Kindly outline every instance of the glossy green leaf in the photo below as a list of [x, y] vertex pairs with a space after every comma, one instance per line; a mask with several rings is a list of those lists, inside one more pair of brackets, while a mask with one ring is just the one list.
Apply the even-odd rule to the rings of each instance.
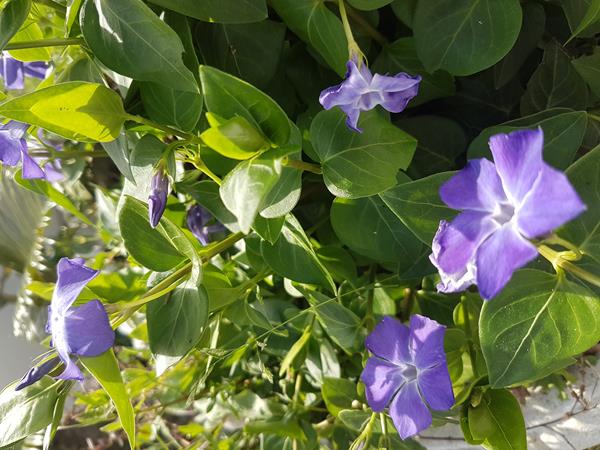
[[385, 204], [378, 195], [359, 199], [335, 199], [331, 209], [331, 222], [334, 230], [340, 241], [356, 252], [378, 261], [386, 261], [410, 264], [419, 256], [422, 248], [422, 243], [416, 239], [413, 234]]
[[391, 3], [394, 0], [348, 0], [348, 3], [353, 7], [358, 9], [367, 11], [374, 10], [381, 8]]
[[287, 353], [283, 359], [282, 359], [279, 371], [279, 376], [282, 377], [306, 345], [311, 336], [312, 328], [307, 326], [302, 334], [298, 340], [292, 345]]
[[196, 0], [151, 0], [152, 3], [193, 18], [209, 22], [224, 23], [243, 23], [258, 22], [267, 18], [267, 7], [266, 0], [203, 0], [199, 2]]
[[321, 111], [312, 121], [310, 131], [312, 144], [320, 160], [326, 185], [329, 190], [338, 197], [355, 198], [371, 196], [395, 185], [398, 171], [407, 168], [411, 161], [416, 147], [416, 140], [412, 137], [387, 121], [378, 111], [362, 112], [358, 126], [364, 130], [360, 134], [348, 129], [345, 123], [345, 114], [337, 108], [327, 111]]
[[474, 440], [483, 441], [480, 445], [489, 450], [527, 450], [527, 444], [525, 423], [519, 402], [509, 391], [492, 389], [485, 392], [479, 404], [475, 407], [470, 406], [468, 410], [468, 421], [470, 432]]
[[[152, 270], [159, 272], [163, 272], [171, 269], [185, 260], [184, 256], [156, 229], [151, 228], [148, 217], [148, 209], [146, 205], [131, 197], [127, 196], [124, 200], [123, 205], [119, 214], [119, 225], [124, 242], [125, 247], [130, 255], [137, 261], [144, 266]], [[168, 221], [164, 216], [160, 221]]]
[[414, 20], [414, 32], [417, 52], [426, 69], [431, 72], [441, 68], [455, 75], [465, 76], [481, 71], [493, 65], [506, 55], [513, 46], [518, 36], [522, 20], [521, 6], [519, 0], [426, 0], [418, 2]]
[[572, 362], [573, 357], [597, 343], [600, 338], [600, 306], [594, 293], [578, 283], [572, 282], [562, 277], [531, 269], [525, 269], [515, 273], [511, 281], [498, 296], [491, 301], [485, 303], [481, 312], [479, 333], [482, 350], [487, 364], [491, 386], [497, 387], [511, 386], [517, 383], [539, 379]]
[[574, 17], [568, 14], [569, 10], [565, 10], [569, 19], [569, 24], [573, 30], [570, 40], [582, 34], [592, 34], [598, 30], [598, 26], [600, 23], [600, 0], [585, 0], [582, 2], [578, 2], [581, 7], [586, 8], [581, 10], [584, 13], [578, 21], [576, 27], [573, 21]]
[[277, 274], [298, 282], [321, 285], [335, 292], [335, 286], [330, 275], [318, 258], [299, 222], [292, 215], [288, 215], [278, 240], [273, 245], [263, 240], [261, 244], [261, 252], [265, 261]]
[[419, 239], [429, 247], [442, 219], [448, 220], [455, 216], [457, 212], [447, 207], [441, 200], [439, 196], [439, 187], [454, 174], [447, 172], [433, 175], [419, 180], [403, 183], [380, 194], [382, 199], [390, 209], [415, 235]]
[[566, 107], [578, 110], [586, 109], [588, 100], [588, 90], [585, 82], [572, 65], [569, 57], [563, 49], [555, 40], [546, 45], [542, 62], [536, 69], [528, 82], [525, 93], [521, 99], [520, 108], [523, 116], [555, 107]]
[[109, 68], [121, 74], [140, 81], [154, 82], [176, 90], [195, 93], [199, 92], [197, 83], [192, 73], [184, 64], [182, 58], [184, 47], [177, 33], [164, 22], [147, 6], [140, 0], [129, 0], [125, 2], [118, 0], [86, 0], [81, 12], [81, 26], [86, 43], [98, 59]]
[[3, 6], [0, 11], [0, 50], [1, 52], [11, 39], [17, 32], [28, 16], [31, 5], [31, 0], [8, 0]]
[[387, 45], [382, 51], [375, 61], [372, 68], [373, 72], [394, 74], [400, 72], [406, 72], [412, 75], [420, 75], [422, 79], [419, 85], [418, 95], [408, 103], [408, 107], [416, 106], [434, 99], [452, 96], [455, 92], [454, 77], [444, 70], [437, 70], [432, 73], [428, 72], [420, 61], [415, 48], [414, 38], [410, 37], [405, 37], [397, 40]]
[[0, 105], [0, 116], [38, 126], [69, 139], [85, 142], [110, 142], [118, 137], [126, 117], [120, 97], [113, 91], [99, 84], [80, 82], [69, 82], [51, 86], [10, 100]]
[[[269, 219], [281, 217], [291, 212], [298, 202], [301, 196], [302, 180], [302, 171], [294, 168], [283, 166], [279, 178], [264, 200], [265, 207], [260, 212], [260, 216]], [[300, 159], [300, 152], [288, 155], [290, 159]]]
[[318, 52], [328, 65], [342, 77], [346, 71], [345, 65], [348, 60], [347, 42], [341, 20], [320, 0], [272, 0], [271, 5], [291, 30]]
[[112, 349], [98, 356], [92, 357], [81, 357], [80, 360], [85, 367], [94, 377], [110, 397], [117, 411], [121, 424], [127, 435], [131, 449], [136, 448], [135, 415], [130, 399], [121, 376], [121, 371], [114, 353]]
[[7, 446], [41, 430], [51, 423], [55, 405], [58, 399], [58, 383], [49, 377], [44, 377], [39, 381], [19, 391], [15, 391], [13, 386], [6, 387], [0, 394], [0, 415], [2, 419], [0, 423], [0, 446]]
[[[27, 18], [20, 28], [18, 32], [14, 35], [10, 41], [11, 44], [20, 42], [41, 40], [45, 37], [38, 21], [33, 16]], [[12, 57], [20, 61], [28, 62], [39, 61], [49, 61], [51, 58], [51, 53], [47, 47], [33, 47], [17, 50], [10, 50], [9, 53]]]
[[579, 75], [583, 78], [595, 96], [600, 96], [600, 49], [597, 47], [592, 55], [585, 55], [573, 60], [572, 63]]
[[472, 141], [468, 149], [468, 159], [485, 157], [491, 160], [492, 158], [488, 143], [490, 137], [495, 134], [502, 133], [507, 133], [518, 130], [541, 127], [544, 132], [544, 160], [550, 164], [560, 169], [566, 169], [572, 162], [583, 140], [588, 122], [586, 111], [574, 111], [563, 108], [555, 108], [488, 128], [482, 131], [479, 136]]
[[145, 109], [151, 119], [159, 123], [163, 123], [181, 130], [188, 132], [194, 129], [201, 115], [203, 101], [202, 96], [198, 93], [194, 93], [172, 89], [161, 84], [150, 82], [143, 82], [140, 86], [140, 92]]
[[126, 178], [118, 208], [119, 211], [125, 196], [129, 195], [143, 201], [147, 201], [151, 190], [151, 182], [155, 167], [166, 149], [166, 145], [153, 135], [147, 134], [137, 141], [129, 157], [132, 179]]
[[130, 163], [130, 157], [129, 140], [126, 134], [121, 134], [113, 141], [102, 143], [102, 147], [113, 161], [120, 172], [123, 175], [130, 181], [135, 182]]
[[264, 93], [247, 83], [233, 76], [214, 68], [207, 66], [201, 66], [200, 73], [206, 108], [211, 112], [226, 119], [230, 119], [237, 115], [242, 116], [258, 129], [274, 143], [278, 145], [283, 145], [287, 143], [290, 136], [291, 129], [289, 121], [285, 113], [277, 103]]
[[357, 399], [356, 384], [344, 378], [332, 378], [326, 377], [323, 381], [321, 391], [323, 398], [328, 410], [334, 417], [338, 415], [341, 410], [346, 409], [351, 409], [353, 401]]
[[220, 154], [231, 159], [242, 160], [248, 159], [255, 155], [262, 149], [268, 148], [269, 144], [257, 129], [251, 125], [243, 116], [236, 116], [227, 120], [220, 120], [210, 113], [206, 113], [211, 127], [204, 131], [200, 136], [205, 144]]

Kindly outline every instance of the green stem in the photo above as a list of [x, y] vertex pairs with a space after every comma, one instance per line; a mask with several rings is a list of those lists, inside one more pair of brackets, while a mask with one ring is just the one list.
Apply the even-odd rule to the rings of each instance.
[[138, 115], [126, 114], [126, 119], [138, 123], [154, 128], [158, 130], [162, 131], [167, 134], [181, 137], [193, 143], [202, 143], [202, 141], [199, 137], [194, 135], [190, 133], [183, 132], [167, 126], [162, 125], [158, 123]]
[[219, 177], [211, 171], [201, 159], [198, 155], [194, 160], [191, 161], [194, 166], [199, 170], [206, 175], [213, 181], [218, 185], [220, 186], [222, 182], [221, 178]]
[[479, 376], [477, 368], [477, 360], [476, 353], [475, 349], [473, 345], [472, 332], [469, 316], [469, 311], [468, 306], [466, 302], [466, 297], [462, 296], [460, 301], [461, 301], [463, 311], [465, 315], [464, 320], [465, 326], [464, 326], [467, 337], [467, 343], [469, 356], [471, 363], [472, 368], [475, 379], [477, 379]]
[[234, 245], [238, 241], [245, 237], [245, 234], [241, 232], [237, 232], [229, 235], [225, 239], [203, 249], [200, 254], [203, 261], [207, 261], [218, 254]]
[[595, 286], [600, 287], [600, 277], [593, 274], [572, 263], [572, 262], [562, 257], [561, 254], [544, 245], [540, 245], [538, 248], [538, 252], [552, 264], [556, 269], [558, 268], [562, 269], [583, 280]]
[[361, 61], [362, 52], [359, 47], [354, 38], [352, 32], [349, 22], [345, 6], [344, 0], [338, 0], [338, 4], [341, 20], [342, 20], [343, 28], [347, 41], [348, 45], [349, 59], [357, 59]]
[[85, 43], [83, 39], [77, 38], [53, 38], [51, 39], [45, 39], [28, 41], [14, 42], [7, 45], [3, 50], [14, 50], [35, 48], [46, 47], [65, 46], [74, 45], [82, 45]]
[[588, 112], [588, 117], [592, 118], [592, 119], [597, 121], [600, 122], [600, 116], [597, 115], [590, 112]]
[[85, 157], [100, 158], [110, 157], [106, 152], [99, 150], [94, 151], [58, 151], [54, 152], [42, 151], [30, 151], [29, 154], [30, 156], [51, 157], [60, 159]]
[[350, 450], [356, 450], [366, 448], [369, 441], [370, 441], [373, 429], [374, 424], [378, 414], [373, 412], [370, 419], [361, 433], [357, 438], [351, 445]]
[[559, 245], [569, 250], [573, 253], [575, 260], [581, 259], [583, 255], [579, 248], [575, 245], [568, 241], [559, 237], [554, 234], [545, 240], [541, 241], [545, 244], [554, 244]]
[[322, 168], [318, 165], [292, 159], [287, 159], [284, 163], [285, 166], [317, 174], [322, 174]]
[[382, 34], [365, 19], [359, 12], [348, 6], [347, 11], [348, 16], [368, 35], [382, 46], [387, 46], [388, 42], [387, 38]]

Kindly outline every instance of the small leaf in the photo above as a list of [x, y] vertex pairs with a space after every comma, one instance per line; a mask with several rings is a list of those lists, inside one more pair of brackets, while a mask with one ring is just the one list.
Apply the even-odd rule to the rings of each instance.
[[120, 97], [113, 91], [100, 84], [81, 82], [67, 82], [41, 89], [34, 92], [17, 97], [0, 105], [0, 116], [38, 126], [69, 139], [84, 142], [110, 142], [118, 137], [126, 117]]
[[269, 144], [259, 132], [242, 116], [237, 116], [227, 120], [221, 120], [210, 113], [207, 113], [212, 117], [208, 119], [212, 126], [204, 131], [200, 136], [206, 145], [222, 155], [231, 159], [244, 160], [248, 159], [257, 154], [261, 149], [268, 148]]
[[304, 347], [310, 338], [312, 330], [312, 327], [306, 327], [303, 333], [300, 337], [292, 346], [286, 354], [281, 363], [279, 371], [279, 376], [282, 377]]
[[89, 371], [108, 394], [116, 408], [121, 424], [127, 435], [131, 449], [136, 448], [135, 439], [135, 414], [128, 394], [121, 376], [121, 371], [114, 353], [112, 349], [98, 356], [92, 357], [81, 357], [80, 359], [85, 368]]

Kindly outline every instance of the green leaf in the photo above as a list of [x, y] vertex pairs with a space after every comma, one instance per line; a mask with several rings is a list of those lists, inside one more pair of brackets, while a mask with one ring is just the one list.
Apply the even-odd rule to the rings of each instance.
[[281, 217], [270, 219], [266, 219], [260, 216], [257, 216], [252, 227], [255, 232], [264, 240], [270, 242], [268, 243], [274, 244], [278, 239], [282, 230], [283, 226], [285, 222], [285, 217]]
[[18, 31], [27, 18], [31, 7], [31, 0], [8, 0], [3, 6], [0, 12], [0, 51], [2, 51], [7, 44]]
[[433, 175], [422, 179], [401, 184], [380, 194], [382, 199], [390, 209], [415, 235], [419, 239], [429, 247], [438, 228], [440, 220], [448, 220], [458, 213], [447, 207], [441, 200], [439, 196], [439, 187], [452, 176], [452, 171]]
[[41, 430], [51, 423], [53, 416], [55, 405], [58, 399], [58, 383], [49, 377], [43, 377], [41, 380], [19, 391], [15, 391], [12, 385], [5, 388], [0, 395], [0, 430], [0, 446], [7, 446]]
[[417, 52], [427, 71], [432, 72], [438, 69], [443, 69], [455, 75], [465, 76], [479, 72], [491, 66], [503, 58], [513, 46], [518, 36], [521, 27], [522, 15], [521, 7], [518, 0], [505, 0], [501, 1], [491, 0], [419, 0], [414, 19], [414, 32]]
[[574, 111], [563, 108], [556, 108], [484, 129], [470, 144], [467, 153], [469, 159], [485, 157], [491, 160], [492, 156], [488, 143], [490, 137], [495, 134], [502, 133], [508, 133], [513, 131], [541, 127], [544, 132], [544, 160], [550, 164], [560, 169], [566, 169], [572, 162], [583, 140], [586, 131], [587, 121], [587, 113], [583, 111]]
[[[168, 271], [185, 260], [184, 256], [156, 229], [151, 228], [148, 218], [148, 207], [132, 197], [126, 196], [119, 214], [119, 224], [125, 247], [130, 255], [138, 262], [144, 266], [154, 271], [161, 272]], [[169, 220], [163, 217], [160, 222]]]
[[573, 283], [562, 277], [531, 269], [524, 269], [515, 273], [511, 281], [493, 301], [485, 302], [480, 317], [480, 340], [483, 353], [487, 364], [490, 382], [493, 387], [502, 387], [539, 379], [572, 362], [572, 357], [586, 350], [598, 342], [600, 338], [600, 305], [595, 294], [580, 284]]
[[390, 4], [394, 0], [348, 0], [348, 3], [353, 7], [357, 9], [362, 10], [369, 11], [378, 9]]
[[541, 40], [545, 29], [545, 23], [546, 19], [544, 9], [542, 5], [537, 3], [523, 3], [523, 23], [521, 31], [515, 44], [507, 55], [494, 66], [494, 85], [497, 90], [505, 85], [516, 76], [530, 54], [534, 51]]
[[566, 107], [578, 110], [586, 109], [588, 100], [588, 90], [585, 82], [573, 67], [569, 57], [556, 41], [551, 41], [546, 45], [542, 61], [528, 81], [525, 93], [521, 99], [520, 107], [522, 115], [526, 115], [556, 107]]
[[121, 424], [127, 435], [131, 449], [136, 448], [135, 439], [135, 414], [128, 394], [121, 376], [121, 371], [114, 353], [112, 349], [98, 356], [92, 357], [81, 357], [80, 360], [85, 367], [94, 377], [110, 397], [117, 411]]
[[200, 280], [196, 277], [192, 276], [171, 292], [147, 305], [146, 312], [150, 348], [153, 353], [175, 357], [183, 357], [196, 345], [202, 335], [208, 319], [208, 295], [206, 289], [199, 285]]
[[489, 450], [527, 450], [527, 443], [525, 423], [519, 403], [515, 397], [507, 390], [491, 390], [485, 392], [478, 407], [468, 406], [468, 423], [471, 435], [475, 440], [483, 441], [480, 445]]
[[[569, 20], [569, 24], [573, 30], [572, 34], [569, 41], [581, 34], [593, 28], [592, 34], [597, 31], [600, 20], [600, 0], [585, 0], [582, 2], [577, 2], [582, 6], [587, 5], [587, 9], [585, 9], [585, 13], [577, 23], [576, 27], [573, 29], [573, 24], [571, 20]], [[567, 14], [568, 19], [571, 17]], [[567, 10], [565, 10], [566, 14]]]
[[44, 196], [85, 223], [89, 225], [94, 225], [84, 214], [80, 212], [79, 208], [74, 205], [71, 200], [62, 193], [56, 189], [44, 179], [23, 179], [21, 169], [15, 174], [14, 181], [27, 190]]
[[349, 309], [344, 306], [336, 299], [332, 299], [321, 293], [298, 286], [298, 290], [304, 295], [310, 304], [318, 319], [325, 331], [337, 345], [349, 354], [353, 354], [362, 343], [363, 331], [360, 319]]
[[337, 245], [327, 245], [319, 247], [315, 250], [318, 257], [335, 281], [340, 282], [348, 281], [352, 283], [356, 278], [356, 264], [348, 251]]
[[125, 2], [118, 0], [86, 0], [81, 13], [81, 27], [86, 42], [93, 53], [105, 66], [121, 74], [140, 81], [154, 82], [175, 90], [199, 93], [198, 86], [193, 74], [184, 64], [182, 58], [184, 47], [176, 32], [156, 16], [154, 12], [140, 0], [129, 0]]
[[398, 169], [406, 169], [411, 162], [416, 146], [416, 140], [392, 124], [376, 111], [362, 112], [358, 126], [364, 130], [360, 134], [348, 129], [345, 123], [345, 115], [341, 110], [335, 108], [317, 113], [310, 126], [311, 141], [322, 165], [324, 179], [328, 189], [337, 197], [356, 198], [370, 196], [381, 192], [395, 185]]
[[126, 178], [118, 208], [120, 210], [124, 196], [129, 195], [145, 202], [147, 201], [151, 191], [151, 182], [155, 167], [166, 149], [166, 145], [153, 135], [147, 134], [140, 139], [136, 144], [130, 155], [130, 163], [132, 179]]
[[126, 117], [121, 100], [118, 94], [103, 85], [83, 82], [67, 82], [41, 89], [15, 98], [0, 105], [0, 116], [38, 126], [69, 139], [84, 142], [110, 142], [118, 137]]
[[110, 157], [122, 175], [124, 175], [130, 182], [135, 182], [130, 163], [129, 141], [127, 135], [123, 133], [118, 136], [114, 141], [106, 142], [102, 143], [102, 147]]
[[[10, 41], [10, 44], [27, 41], [35, 41], [44, 39], [44, 34], [39, 24], [38, 19], [33, 18], [33, 14], [32, 17], [28, 17], [17, 32]], [[12, 57], [20, 61], [26, 62], [41, 61], [49, 61], [51, 58], [51, 53], [47, 47], [35, 47], [18, 50], [12, 50], [8, 52]]]
[[381, 73], [391, 73], [406, 72], [412, 75], [420, 75], [422, 79], [419, 85], [418, 94], [413, 100], [411, 100], [408, 106], [416, 106], [438, 98], [448, 97], [454, 95], [455, 91], [454, 77], [447, 72], [442, 70], [437, 70], [431, 73], [426, 70], [418, 57], [415, 46], [414, 38], [410, 37], [401, 38], [387, 45], [382, 51], [375, 61], [372, 68], [374, 72]]
[[[269, 219], [282, 217], [291, 212], [298, 202], [301, 196], [302, 180], [302, 171], [292, 167], [283, 166], [279, 178], [276, 183], [264, 199], [264, 207], [260, 212], [260, 216]], [[299, 160], [302, 153], [299, 152], [288, 155], [289, 159]]]
[[240, 231], [236, 216], [229, 211], [221, 199], [219, 192], [219, 186], [214, 181], [208, 180], [204, 180], [195, 183], [188, 188], [183, 188], [178, 186], [178, 190], [188, 194], [199, 204], [208, 210], [217, 220], [231, 231], [236, 232]]
[[348, 59], [348, 52], [347, 41], [341, 21], [334, 13], [329, 10], [324, 2], [320, 0], [272, 0], [270, 4], [290, 29], [304, 41], [315, 49], [332, 69], [337, 72], [340, 77], [346, 73], [346, 63]]
[[233, 76], [214, 68], [207, 66], [200, 66], [200, 74], [206, 107], [209, 111], [225, 119], [230, 119], [237, 115], [242, 116], [258, 129], [274, 143], [278, 145], [283, 145], [287, 143], [290, 137], [291, 129], [290, 123], [285, 113], [277, 103], [261, 91], [249, 84]]
[[559, 235], [578, 247], [580, 251], [593, 260], [596, 266], [600, 266], [600, 208], [596, 207], [600, 204], [600, 152], [600, 145], [580, 159], [568, 169], [566, 173], [583, 202], [587, 205], [587, 210], [574, 220], [568, 223], [559, 230]]
[[331, 223], [336, 234], [342, 243], [358, 253], [377, 261], [385, 261], [411, 264], [420, 255], [422, 248], [422, 243], [417, 240], [412, 233], [386, 205], [378, 196], [357, 199], [335, 199], [331, 209]]
[[317, 256], [300, 224], [294, 216], [290, 214], [286, 217], [284, 225], [279, 238], [272, 244], [266, 241], [261, 241], [261, 252], [265, 261], [277, 274], [298, 282], [321, 285], [335, 292], [335, 286], [330, 275]]
[[286, 28], [282, 23], [269, 20], [265, 20], [257, 23], [236, 25], [208, 24], [197, 28], [197, 39], [205, 64], [212, 66], [238, 77], [262, 89], [268, 89], [270, 82], [274, 77], [279, 63], [281, 59]]
[[282, 377], [299, 354], [305, 346], [310, 338], [312, 331], [312, 327], [306, 327], [303, 332], [299, 339], [295, 342], [286, 354], [284, 358], [282, 359], [279, 371], [279, 376]]
[[150, 82], [142, 82], [140, 85], [140, 93], [145, 110], [153, 121], [175, 127], [180, 130], [188, 132], [194, 129], [201, 115], [203, 100], [200, 94], [187, 91], [175, 90], [158, 83]]
[[200, 136], [206, 145], [225, 157], [238, 160], [245, 160], [254, 156], [262, 149], [268, 148], [269, 144], [257, 129], [251, 125], [243, 116], [236, 116], [227, 120], [222, 120], [211, 113], [207, 113], [207, 117], [211, 127], [205, 130]]
[[241, 231], [245, 233], [249, 232], [258, 214], [265, 206], [265, 199], [277, 182], [282, 170], [281, 159], [270, 158], [268, 152], [260, 156], [240, 163], [224, 179], [220, 188], [220, 195], [225, 205], [237, 218]]
[[600, 96], [600, 47], [595, 47], [593, 55], [585, 55], [571, 61], [578, 74], [585, 80], [594, 95]]
[[333, 378], [325, 377], [321, 389], [322, 396], [328, 410], [335, 418], [342, 409], [351, 409], [353, 401], [357, 399], [356, 384], [347, 379], [339, 378]]
[[193, 18], [209, 22], [224, 23], [243, 23], [258, 22], [266, 19], [268, 14], [266, 0], [203, 0], [199, 2], [196, 0], [151, 0], [152, 3]]

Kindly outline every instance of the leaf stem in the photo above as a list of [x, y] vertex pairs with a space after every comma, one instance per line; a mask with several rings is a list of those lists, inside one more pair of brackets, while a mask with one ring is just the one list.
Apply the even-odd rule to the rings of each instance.
[[320, 166], [316, 164], [308, 163], [303, 161], [291, 159], [288, 158], [284, 163], [285, 166], [317, 174], [322, 174], [322, 170]]
[[600, 277], [597, 276], [589, 272], [574, 264], [563, 256], [560, 252], [556, 252], [549, 247], [541, 244], [538, 248], [538, 252], [554, 266], [555, 270], [559, 268], [564, 270], [581, 279], [597, 287], [600, 287]]
[[347, 12], [348, 16], [368, 35], [374, 40], [384, 47], [388, 45], [388, 41], [386, 37], [382, 34], [374, 27], [357, 11], [353, 7], [347, 6]]
[[343, 29], [347, 40], [349, 56], [349, 60], [358, 60], [359, 65], [362, 60], [363, 54], [355, 40], [350, 26], [348, 18], [344, 0], [338, 0], [338, 4], [340, 16], [343, 25]]
[[43, 157], [51, 157], [59, 159], [75, 158], [84, 157], [101, 158], [110, 157], [106, 152], [101, 150], [87, 151], [76, 151], [57, 151], [53, 152], [45, 151], [30, 151], [28, 152], [30, 156]]
[[373, 427], [376, 419], [378, 415], [377, 413], [373, 412], [368, 422], [361, 433], [353, 443], [350, 447], [350, 450], [356, 450], [360, 449], [367, 448], [367, 445], [370, 440], [373, 431]]
[[24, 41], [9, 43], [3, 50], [14, 50], [35, 48], [46, 47], [65, 46], [74, 45], [84, 45], [85, 43], [83, 39], [79, 38], [53, 38], [49, 39], [44, 39], [38, 40]]

